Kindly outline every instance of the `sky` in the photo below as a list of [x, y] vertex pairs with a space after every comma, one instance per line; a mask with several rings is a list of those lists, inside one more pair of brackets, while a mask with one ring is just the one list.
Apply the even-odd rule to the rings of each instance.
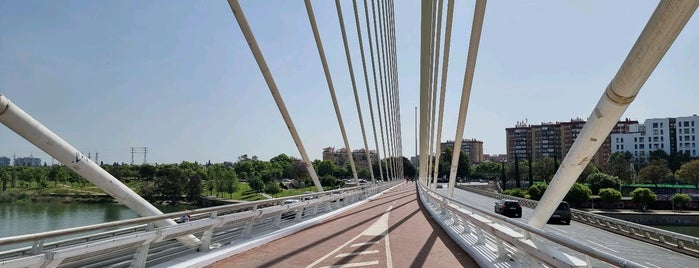
[[[75, 147], [106, 163], [131, 162], [131, 147], [148, 147], [147, 163], [236, 161], [243, 153], [266, 160], [281, 153], [301, 157], [226, 1], [23, 1], [0, 1], [0, 93]], [[525, 120], [530, 124], [587, 118], [653, 12], [659, 1], [488, 1], [466, 123], [464, 138], [481, 140], [486, 154], [505, 153], [505, 129]], [[240, 1], [310, 158], [322, 159], [322, 148], [344, 146], [303, 1], [268, 1]], [[622, 117], [640, 121], [651, 118], [688, 116], [699, 113], [699, 19], [694, 15]], [[395, 2], [397, 53], [403, 152], [408, 157], [415, 154], [414, 110], [419, 104], [420, 0]], [[352, 150], [364, 147], [334, 2], [317, 0], [312, 2]], [[454, 140], [474, 5], [474, 1], [456, 1], [442, 140]], [[0, 156], [35, 156], [50, 164], [51, 157], [7, 128], [0, 125]], [[341, 1], [356, 74], [362, 74], [351, 1]], [[371, 128], [363, 77], [357, 77], [366, 127]], [[370, 149], [375, 149], [372, 134], [368, 132]], [[143, 162], [143, 154], [134, 155], [135, 163]]]

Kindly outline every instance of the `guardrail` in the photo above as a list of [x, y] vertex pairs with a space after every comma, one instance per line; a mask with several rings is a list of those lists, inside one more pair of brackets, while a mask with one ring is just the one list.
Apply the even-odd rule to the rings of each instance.
[[[480, 266], [499, 267], [598, 267], [601, 263], [605, 263], [620, 267], [644, 267], [636, 263], [610, 254], [578, 242], [503, 216], [490, 211], [470, 206], [432, 191], [418, 183], [420, 199], [429, 212], [449, 235], [457, 243], [477, 261]], [[565, 248], [567, 252], [559, 250], [561, 246]]]
[[[17, 245], [21, 248], [0, 252], [0, 267], [143, 267], [156, 265], [172, 259], [199, 251], [209, 251], [225, 245], [236, 245], [267, 235], [280, 229], [300, 223], [358, 202], [393, 186], [400, 182], [393, 182], [367, 186], [361, 186], [318, 193], [199, 209], [66, 229], [4, 238], [0, 238], [0, 246]], [[159, 228], [153, 223], [159, 220], [178, 218], [183, 215], [193, 215], [192, 220], [176, 225]], [[198, 248], [188, 248], [173, 239], [185, 235], [194, 235], [202, 241]], [[29, 242], [33, 246], [26, 246]]]
[[[699, 238], [656, 228], [640, 224], [576, 209], [571, 209], [571, 218], [576, 221], [642, 241], [656, 245], [691, 256], [699, 258]], [[505, 198], [519, 201], [521, 205], [531, 208], [535, 208], [539, 201], [517, 197], [470, 187], [459, 187], [462, 189], [470, 191], [497, 199], [501, 199]]]

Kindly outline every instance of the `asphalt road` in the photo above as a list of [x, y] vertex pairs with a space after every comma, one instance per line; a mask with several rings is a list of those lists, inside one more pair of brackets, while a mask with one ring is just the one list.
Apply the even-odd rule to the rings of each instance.
[[[681, 267], [694, 268], [699, 267], [699, 259], [640, 241], [613, 233], [581, 223], [573, 221], [571, 225], [555, 224], [547, 224], [543, 229], [562, 236], [571, 238], [590, 246], [596, 247], [607, 252], [630, 260], [642, 265], [649, 267]], [[488, 210], [493, 211], [496, 199], [484, 196], [457, 188], [454, 192], [454, 199], [469, 205]], [[534, 210], [523, 206], [522, 219], [515, 219], [523, 222], [527, 222]], [[436, 191], [439, 193], [446, 196], [446, 186]], [[593, 267], [607, 266], [604, 263], [593, 263]]]

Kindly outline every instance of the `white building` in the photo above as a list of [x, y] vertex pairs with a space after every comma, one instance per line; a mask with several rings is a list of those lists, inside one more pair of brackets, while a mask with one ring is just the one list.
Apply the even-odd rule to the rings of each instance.
[[611, 134], [611, 152], [630, 152], [636, 159], [647, 159], [651, 152], [659, 149], [664, 151], [668, 154], [675, 153], [685, 153], [692, 157], [699, 156], [697, 148], [699, 141], [699, 116], [695, 115], [687, 117], [652, 119], [645, 120], [644, 124], [631, 125], [629, 128], [629, 133], [621, 133]]

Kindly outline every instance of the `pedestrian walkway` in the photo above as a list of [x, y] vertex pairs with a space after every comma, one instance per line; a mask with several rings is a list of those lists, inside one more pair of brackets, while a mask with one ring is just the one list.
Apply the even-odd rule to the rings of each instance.
[[323, 224], [316, 226], [215, 263], [208, 267], [364, 267], [477, 267], [476, 263], [443, 232], [437, 223], [433, 221], [418, 201], [414, 183], [407, 183], [396, 187], [360, 206], [330, 219]]

